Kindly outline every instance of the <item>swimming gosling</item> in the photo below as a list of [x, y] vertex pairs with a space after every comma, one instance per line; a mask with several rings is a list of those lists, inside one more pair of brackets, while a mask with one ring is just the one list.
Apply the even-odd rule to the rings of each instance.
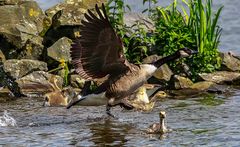
[[102, 9], [99, 8], [98, 5], [95, 6], [96, 14], [89, 10], [85, 15], [85, 20], [82, 20], [82, 24], [80, 27], [80, 32], [81, 36], [75, 40], [72, 46], [71, 51], [72, 63], [74, 67], [76, 72], [82, 77], [86, 79], [91, 80], [107, 77], [106, 81], [100, 85], [94, 93], [83, 97], [79, 95], [77, 100], [71, 102], [67, 107], [68, 108], [74, 105], [80, 101], [89, 97], [99, 97], [107, 100], [106, 111], [108, 115], [113, 116], [110, 112], [110, 108], [120, 104], [121, 100], [125, 98], [133, 93], [146, 82], [160, 66], [168, 62], [179, 58], [188, 57], [197, 52], [187, 48], [183, 48], [178, 50], [172, 55], [165, 57], [154, 62], [150, 64], [135, 65], [129, 62], [125, 57], [123, 51], [123, 44], [121, 39], [115, 32], [109, 21], [105, 8], [104, 4], [102, 4]]
[[168, 130], [165, 124], [166, 113], [165, 111], [161, 111], [159, 113], [159, 117], [160, 121], [159, 123], [155, 123], [149, 126], [149, 128], [145, 131], [150, 134], [155, 134], [160, 133], [158, 134], [163, 134], [169, 131], [169, 128]]

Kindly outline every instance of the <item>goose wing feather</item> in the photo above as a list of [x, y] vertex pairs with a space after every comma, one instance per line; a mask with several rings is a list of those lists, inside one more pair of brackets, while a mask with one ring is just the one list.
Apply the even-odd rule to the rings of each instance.
[[72, 45], [71, 52], [72, 62], [75, 68], [76, 72], [80, 74], [83, 78], [88, 79], [96, 79], [104, 77], [107, 75], [111, 75], [118, 74], [122, 72], [126, 72], [129, 68], [128, 64], [125, 64], [127, 61], [123, 54], [122, 40], [117, 36], [108, 19], [104, 5], [102, 3], [102, 9], [103, 15], [97, 5], [95, 7], [97, 14], [96, 16], [92, 11], [88, 10], [88, 15], [86, 12], [85, 17], [87, 19], [82, 21], [82, 25], [80, 27], [80, 38], [76, 39]]

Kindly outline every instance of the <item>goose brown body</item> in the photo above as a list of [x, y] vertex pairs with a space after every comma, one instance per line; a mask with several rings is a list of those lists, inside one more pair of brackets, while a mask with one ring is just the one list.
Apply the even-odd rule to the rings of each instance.
[[153, 71], [146, 71], [146, 68], [150, 68], [142, 65], [138, 66], [133, 65], [135, 66], [132, 66], [131, 70], [130, 70], [124, 74], [118, 76], [110, 81], [109, 82], [109, 87], [106, 91], [106, 95], [107, 97], [122, 98], [128, 96], [134, 92], [141, 86], [145, 83], [146, 79], [147, 79], [151, 76], [154, 71], [154, 68]]
[[[76, 72], [82, 77], [86, 79], [91, 80], [99, 79], [104, 77], [108, 77], [106, 81], [101, 84], [94, 93], [94, 97], [98, 94], [102, 97], [103, 94], [109, 101], [107, 106], [107, 110], [109, 110], [109, 106], [112, 106], [116, 104], [116, 102], [130, 95], [146, 82], [147, 79], [151, 77], [158, 67], [167, 62], [181, 57], [181, 51], [185, 57], [191, 54], [191, 49], [185, 49], [177, 52], [173, 55], [163, 58], [157, 61], [152, 64], [148, 64], [136, 65], [128, 62], [124, 55], [123, 50], [123, 45], [120, 37], [116, 34], [109, 21], [107, 15], [104, 5], [102, 3], [102, 9], [100, 10], [98, 6], [95, 6], [96, 14], [90, 10], [84, 15], [86, 20], [82, 20], [82, 24], [80, 27], [80, 38], [76, 39], [73, 44], [71, 50], [72, 63], [73, 63]], [[70, 107], [83, 99], [87, 98], [89, 96], [79, 97], [79, 100], [70, 103], [67, 108], [71, 108]]]

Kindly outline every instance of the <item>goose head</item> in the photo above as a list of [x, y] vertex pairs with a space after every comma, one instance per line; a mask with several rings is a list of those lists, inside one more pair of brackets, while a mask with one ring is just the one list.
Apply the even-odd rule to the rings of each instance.
[[194, 54], [197, 54], [198, 52], [199, 51], [188, 49], [190, 48], [185, 47], [180, 49], [177, 51], [177, 54], [181, 57], [179, 58], [184, 58], [189, 57]]

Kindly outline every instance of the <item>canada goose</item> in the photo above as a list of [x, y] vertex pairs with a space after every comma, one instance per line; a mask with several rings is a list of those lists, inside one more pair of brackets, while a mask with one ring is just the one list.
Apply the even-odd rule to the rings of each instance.
[[166, 112], [164, 111], [160, 111], [159, 114], [160, 121], [159, 123], [155, 123], [149, 126], [147, 130], [146, 131], [147, 133], [152, 134], [158, 133], [163, 134], [171, 130], [167, 129], [166, 125], [165, 124]]
[[79, 74], [84, 78], [90, 80], [96, 79], [108, 76], [107, 80], [98, 87], [94, 93], [83, 97], [79, 95], [77, 100], [70, 103], [67, 107], [68, 108], [74, 105], [80, 101], [89, 97], [99, 97], [107, 99], [106, 111], [108, 115], [113, 116], [110, 112], [110, 108], [119, 104], [120, 101], [134, 92], [141, 86], [151, 77], [158, 67], [170, 61], [180, 58], [189, 56], [197, 52], [191, 50], [187, 48], [182, 48], [177, 51], [172, 55], [168, 56], [149, 64], [136, 65], [128, 62], [124, 55], [123, 50], [123, 45], [121, 39], [117, 35], [114, 30], [110, 23], [105, 9], [104, 4], [102, 4], [102, 13], [97, 5], [95, 7], [97, 14], [96, 16], [92, 11], [88, 10], [88, 15], [87, 13], [84, 15], [87, 21], [82, 20], [82, 24], [80, 27], [80, 31], [81, 37], [75, 40], [72, 46], [71, 51], [72, 62], [75, 68], [75, 71]]

